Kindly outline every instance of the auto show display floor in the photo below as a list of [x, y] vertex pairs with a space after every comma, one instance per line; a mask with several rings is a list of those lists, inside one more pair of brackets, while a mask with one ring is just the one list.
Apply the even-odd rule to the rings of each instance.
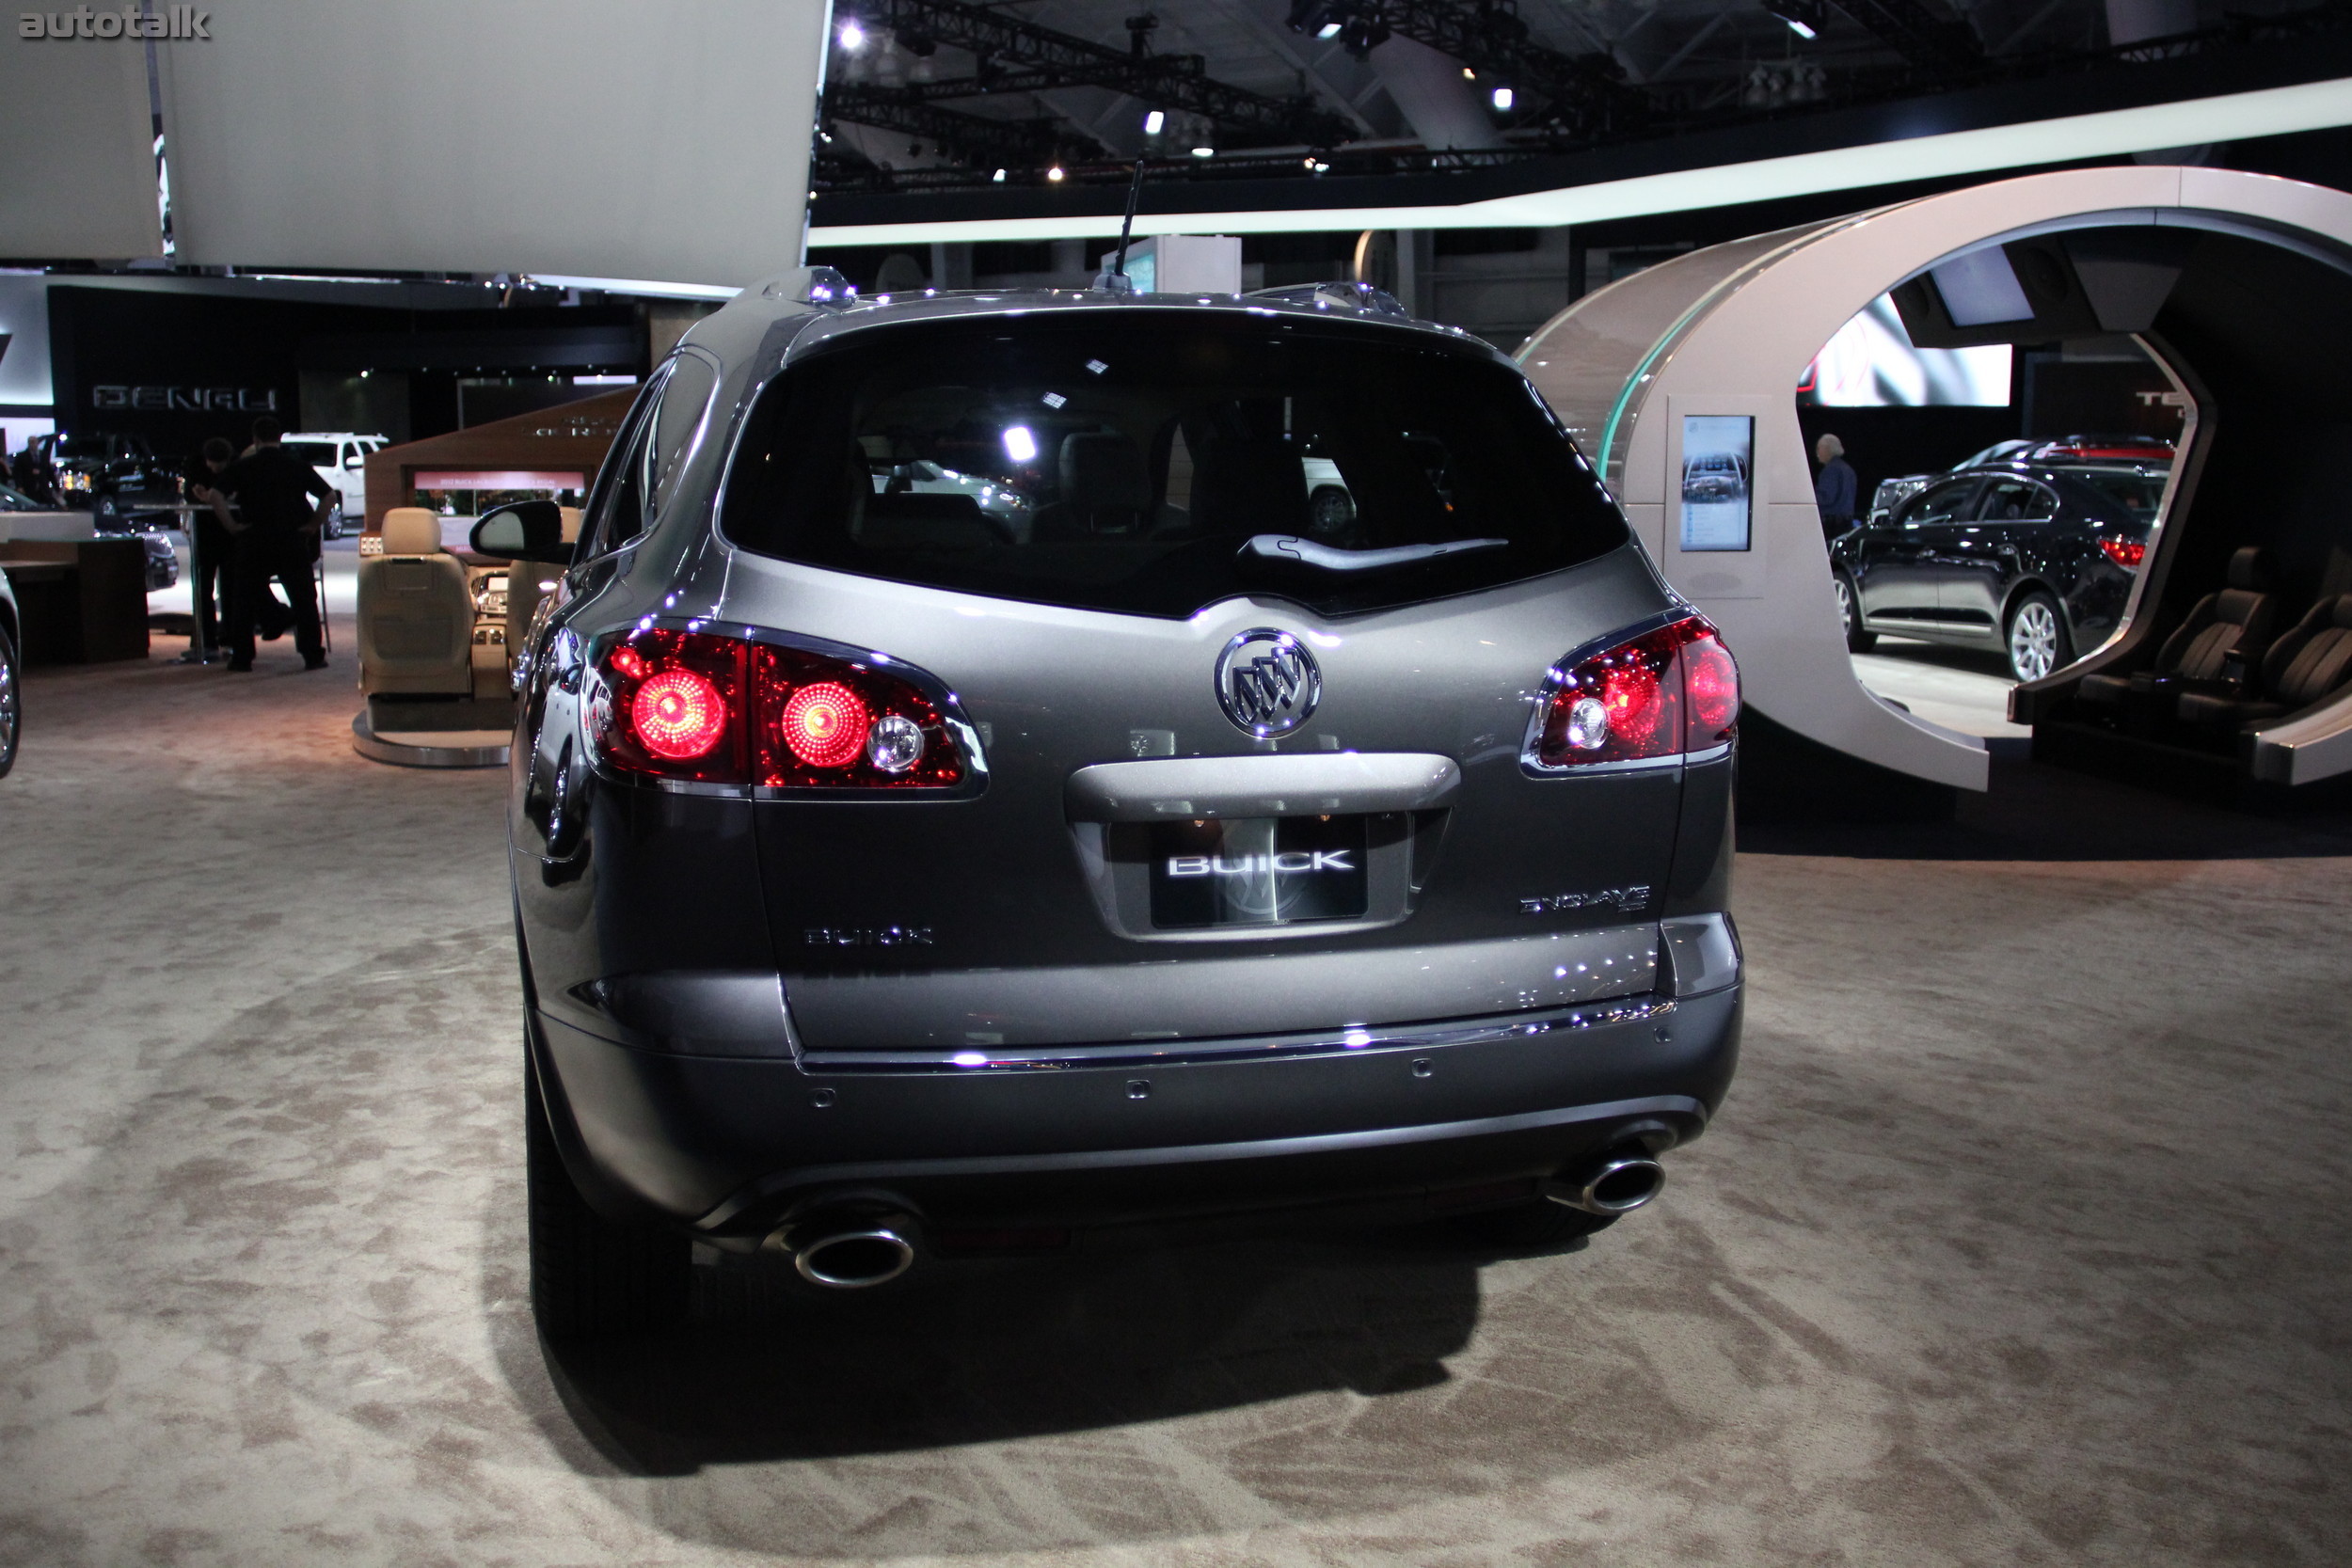
[[525, 1308], [517, 998], [498, 817], [503, 774], [396, 770], [352, 753], [352, 663], [303, 676], [282, 642], [246, 677], [171, 666], [149, 663], [32, 673], [22, 764], [0, 786], [0, 1058], [7, 1085], [0, 1219], [0, 1561], [40, 1564], [986, 1562], [1254, 1564], [2335, 1563], [2352, 1555], [2352, 1294], [2343, 1284], [2352, 1202], [2346, 951], [2352, 951], [2352, 820], [2238, 817], [2002, 762], [1997, 793], [1943, 827], [1751, 834], [1735, 895], [1753, 982], [1742, 1073], [1713, 1132], [1673, 1157], [1663, 1199], [1573, 1253], [1482, 1258], [1409, 1237], [1282, 1238], [938, 1273], [903, 1290], [806, 1306], [710, 1290], [691, 1331], [551, 1362]]
[[2030, 739], [2031, 728], [2008, 721], [2008, 694], [2015, 685], [2002, 656], [1903, 638], [1881, 637], [1873, 653], [1850, 656], [1857, 681], [1873, 693], [1893, 701], [1918, 717], [1965, 734], [1993, 738]]

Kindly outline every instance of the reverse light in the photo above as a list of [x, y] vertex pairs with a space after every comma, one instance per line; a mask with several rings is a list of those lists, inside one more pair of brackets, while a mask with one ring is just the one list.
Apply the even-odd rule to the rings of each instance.
[[669, 782], [762, 791], [954, 788], [969, 782], [973, 768], [950, 726], [946, 691], [921, 673], [880, 656], [783, 641], [774, 632], [740, 637], [642, 626], [599, 642], [586, 723], [599, 760], [613, 771]]
[[2146, 546], [2144, 542], [2117, 535], [2102, 536], [2098, 542], [2102, 554], [2114, 564], [2127, 568], [2137, 568], [2145, 559]]
[[1683, 761], [1715, 752], [1734, 737], [1740, 705], [1738, 668], [1714, 627], [1702, 617], [1687, 616], [1595, 651], [1581, 651], [1548, 674], [1521, 758], [1532, 771], [1553, 772], [1579, 767], [1650, 765]]

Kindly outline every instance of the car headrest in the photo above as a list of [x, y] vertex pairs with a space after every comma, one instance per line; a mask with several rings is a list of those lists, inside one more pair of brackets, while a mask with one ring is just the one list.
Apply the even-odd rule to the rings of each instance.
[[1077, 508], [1140, 511], [1150, 505], [1150, 483], [1144, 459], [1135, 441], [1122, 433], [1077, 433], [1063, 439], [1059, 454], [1059, 475], [1063, 502]]
[[2228, 564], [2226, 581], [2229, 588], [2241, 590], [2266, 591], [2272, 586], [2269, 561], [2266, 551], [2259, 546], [2241, 546], [2232, 554]]
[[2329, 602], [2318, 608], [2325, 610], [2322, 625], [2341, 628], [2352, 628], [2352, 594], [2338, 594]]
[[431, 510], [418, 507], [392, 508], [385, 515], [381, 532], [384, 554], [388, 556], [437, 555], [442, 548], [439, 516]]

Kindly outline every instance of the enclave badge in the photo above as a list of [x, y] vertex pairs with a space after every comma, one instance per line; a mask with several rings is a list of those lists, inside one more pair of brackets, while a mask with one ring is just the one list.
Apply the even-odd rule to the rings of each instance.
[[1321, 673], [1311, 655], [1290, 632], [1262, 627], [1243, 631], [1230, 640], [1216, 664], [1215, 684], [1220, 705], [1231, 721], [1246, 732], [1260, 738], [1288, 733], [1305, 722], [1316, 709], [1321, 696]]

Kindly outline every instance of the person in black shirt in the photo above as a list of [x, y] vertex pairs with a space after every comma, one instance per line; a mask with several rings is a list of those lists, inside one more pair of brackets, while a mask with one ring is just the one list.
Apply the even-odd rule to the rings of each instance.
[[220, 475], [217, 488], [234, 497], [241, 527], [234, 538], [230, 622], [230, 672], [252, 669], [257, 622], [273, 578], [282, 588], [293, 612], [296, 642], [307, 671], [326, 666], [311, 566], [326, 508], [338, 494], [310, 466], [279, 446], [283, 427], [274, 417], [262, 416], [252, 425], [253, 448]]
[[183, 491], [194, 510], [188, 527], [195, 548], [191, 590], [199, 645], [209, 649], [220, 646], [228, 598], [232, 596], [233, 535], [221, 515], [227, 511], [227, 497], [217, 488], [235, 453], [228, 440], [215, 436], [205, 441], [199, 456], [189, 461], [183, 472]]

